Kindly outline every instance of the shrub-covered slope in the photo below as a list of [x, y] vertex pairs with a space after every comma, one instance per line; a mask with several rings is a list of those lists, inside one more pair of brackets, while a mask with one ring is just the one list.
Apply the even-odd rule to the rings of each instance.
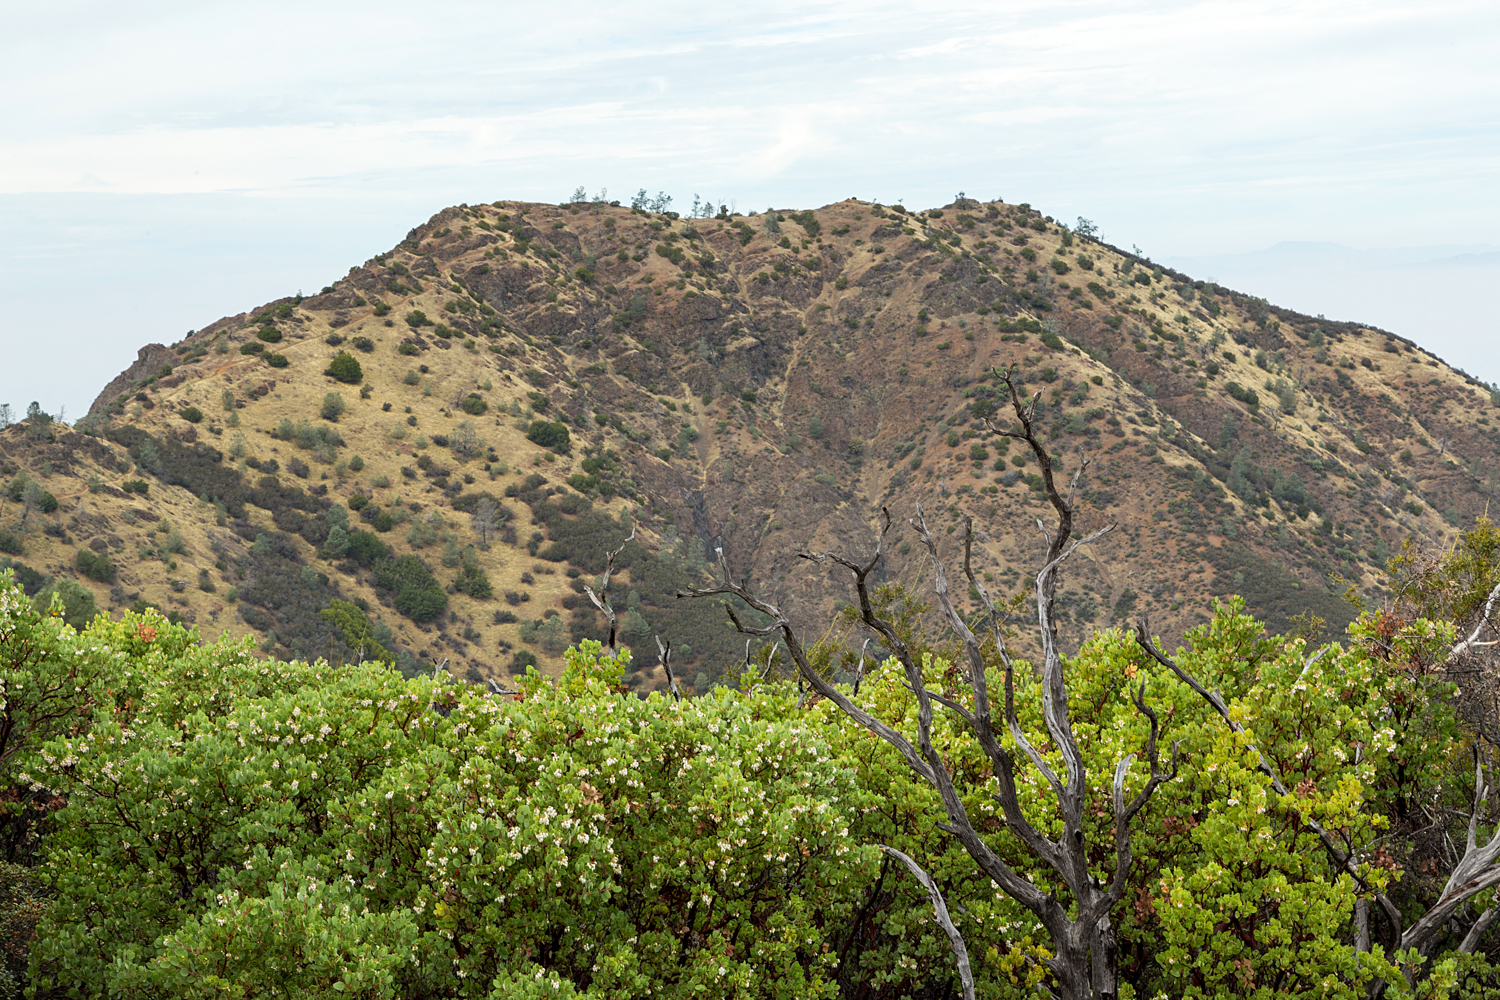
[[[976, 518], [979, 564], [1003, 589], [1023, 587], [1037, 555], [1035, 467], [992, 428], [1008, 423], [992, 372], [1016, 366], [1069, 473], [1090, 462], [1078, 484], [1086, 526], [1117, 523], [1071, 574], [1060, 607], [1074, 636], [1141, 610], [1170, 635], [1201, 619], [1209, 596], [1237, 592], [1276, 629], [1306, 610], [1339, 624], [1352, 615], [1342, 591], [1378, 588], [1377, 568], [1407, 533], [1449, 533], [1483, 509], [1496, 481], [1492, 392], [1399, 336], [1294, 314], [1088, 240], [1023, 206], [961, 202], [922, 214], [850, 200], [815, 210], [687, 220], [604, 204], [552, 206], [507, 202], [449, 208], [315, 297], [281, 300], [212, 324], [171, 346], [150, 345], [72, 430], [36, 417], [0, 433], [6, 493], [0, 542], [32, 590], [51, 585], [106, 609], [150, 601], [214, 634], [254, 631], [268, 652], [349, 660], [381, 650], [413, 670], [445, 660], [460, 677], [498, 676], [533, 659], [554, 669], [567, 643], [603, 632], [582, 585], [626, 539], [615, 602], [638, 665], [654, 661], [653, 632], [674, 640], [690, 686], [735, 673], [743, 651], [715, 607], [674, 602], [674, 589], [718, 571], [716, 551], [815, 627], [843, 594], [824, 569], [795, 558], [802, 549], [868, 550], [879, 505], [903, 516], [920, 501], [939, 532]], [[893, 581], [920, 575], [920, 552], [897, 541], [884, 570]], [[353, 619], [325, 613], [336, 599], [361, 610]], [[663, 679], [648, 669], [629, 679], [647, 687]]]

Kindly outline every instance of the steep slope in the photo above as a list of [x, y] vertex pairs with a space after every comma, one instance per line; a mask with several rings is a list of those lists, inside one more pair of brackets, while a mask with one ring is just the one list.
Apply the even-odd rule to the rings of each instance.
[[[1040, 551], [1035, 467], [985, 421], [1008, 423], [995, 372], [1015, 366], [1070, 474], [1089, 459], [1079, 487], [1084, 526], [1118, 525], [1069, 570], [1062, 602], [1072, 634], [1145, 610], [1168, 636], [1203, 618], [1209, 597], [1237, 591], [1278, 629], [1303, 611], [1346, 622], [1345, 585], [1373, 595], [1385, 557], [1413, 532], [1436, 540], [1483, 509], [1496, 483], [1491, 390], [1395, 335], [1285, 312], [1070, 233], [1026, 206], [962, 202], [922, 214], [850, 200], [813, 211], [687, 220], [603, 204], [553, 206], [510, 203], [449, 208], [315, 297], [280, 301], [210, 325], [169, 348], [151, 344], [72, 431], [36, 420], [0, 434], [2, 453], [19, 506], [0, 513], [35, 587], [47, 576], [79, 576], [103, 609], [149, 599], [214, 633], [252, 631], [282, 653], [355, 657], [357, 641], [318, 613], [336, 598], [361, 601], [408, 665], [441, 659], [475, 680], [535, 655], [547, 666], [566, 642], [601, 631], [581, 584], [634, 529], [616, 602], [639, 661], [655, 662], [653, 631], [679, 642], [687, 680], [702, 685], [736, 669], [744, 649], [714, 605], [673, 601], [674, 588], [707, 576], [721, 544], [732, 572], [758, 582], [818, 631], [848, 589], [841, 576], [797, 558], [801, 550], [869, 551], [880, 504], [905, 517], [919, 504], [951, 542], [972, 513], [982, 569], [1005, 590], [1019, 589]], [[885, 570], [891, 581], [921, 582], [927, 572], [915, 547], [894, 538]], [[409, 553], [434, 570], [447, 606], [394, 565]], [[80, 575], [78, 551], [99, 551], [116, 567], [113, 586]], [[472, 512], [487, 498], [499, 505], [491, 530], [477, 531]], [[331, 526], [365, 539], [346, 553]], [[51, 515], [37, 507], [41, 488], [59, 500]]]

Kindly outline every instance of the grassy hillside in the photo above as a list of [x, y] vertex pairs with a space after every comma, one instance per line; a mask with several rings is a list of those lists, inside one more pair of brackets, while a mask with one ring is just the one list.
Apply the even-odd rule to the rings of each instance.
[[[1239, 591], [1277, 629], [1309, 610], [1339, 626], [1351, 616], [1344, 589], [1375, 593], [1383, 560], [1412, 532], [1437, 542], [1483, 510], [1495, 486], [1499, 410], [1489, 389], [1398, 336], [1280, 310], [1078, 236], [1024, 206], [963, 202], [920, 214], [851, 200], [812, 211], [688, 220], [603, 204], [552, 206], [508, 202], [448, 208], [317, 296], [273, 302], [143, 352], [74, 429], [30, 419], [0, 433], [5, 482], [0, 542], [34, 592], [51, 580], [75, 580], [104, 611], [151, 601], [214, 634], [253, 631], [282, 655], [358, 658], [359, 636], [320, 613], [336, 599], [361, 605], [372, 637], [412, 671], [443, 661], [460, 678], [504, 677], [530, 659], [554, 668], [566, 643], [602, 630], [581, 586], [633, 529], [615, 597], [639, 666], [655, 662], [654, 633], [679, 642], [685, 679], [700, 686], [736, 671], [745, 651], [716, 606], [675, 602], [674, 589], [711, 573], [721, 544], [734, 574], [758, 581], [816, 633], [828, 621], [846, 582], [795, 556], [806, 548], [868, 552], [878, 506], [904, 517], [919, 503], [945, 533], [976, 517], [981, 565], [1002, 590], [1023, 587], [1040, 551], [1034, 467], [986, 422], [1007, 422], [994, 371], [1016, 366], [1070, 474], [1089, 459], [1078, 488], [1085, 528], [1118, 525], [1069, 570], [1060, 602], [1073, 635], [1146, 610], [1168, 636], [1205, 617], [1209, 597]], [[885, 570], [892, 581], [922, 582], [927, 572], [915, 548], [897, 539]], [[660, 684], [660, 672], [642, 669], [632, 684]]]

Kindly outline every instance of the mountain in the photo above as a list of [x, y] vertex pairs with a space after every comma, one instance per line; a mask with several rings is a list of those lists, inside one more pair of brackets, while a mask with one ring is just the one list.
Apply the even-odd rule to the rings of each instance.
[[1246, 253], [1164, 258], [1162, 264], [1308, 313], [1343, 316], [1403, 332], [1431, 352], [1462, 365], [1482, 379], [1500, 383], [1500, 333], [1483, 291], [1500, 279], [1500, 247], [1486, 244], [1452, 244], [1362, 250], [1332, 243], [1283, 242], [1262, 250]]
[[[532, 658], [551, 670], [568, 642], [604, 633], [583, 589], [620, 545], [613, 600], [637, 660], [632, 685], [660, 685], [654, 634], [676, 642], [675, 660], [691, 688], [737, 676], [746, 650], [716, 603], [675, 600], [675, 590], [728, 572], [756, 583], [817, 638], [850, 592], [843, 573], [797, 557], [800, 551], [872, 552], [878, 507], [888, 504], [899, 525], [920, 504], [950, 558], [960, 550], [964, 514], [976, 519], [975, 566], [1005, 594], [1024, 589], [1044, 546], [1034, 524], [1042, 505], [1034, 462], [994, 429], [1011, 423], [996, 373], [1013, 368], [1069, 476], [1087, 459], [1076, 493], [1084, 529], [1116, 525], [1068, 567], [1059, 604], [1070, 639], [1144, 611], [1169, 638], [1206, 619], [1211, 598], [1237, 592], [1277, 630], [1310, 612], [1337, 628], [1353, 616], [1344, 589], [1378, 597], [1384, 561], [1411, 535], [1439, 542], [1483, 512], [1497, 485], [1498, 396], [1400, 335], [1294, 313], [1071, 233], [1026, 206], [966, 201], [919, 213], [852, 200], [814, 210], [691, 219], [610, 204], [539, 205], [508, 202], [448, 208], [314, 297], [280, 299], [210, 324], [171, 345], [149, 344], [71, 429], [38, 414], [1, 432], [0, 545], [30, 591], [61, 588], [81, 610], [151, 602], [197, 625], [205, 637], [246, 633], [280, 656], [395, 656], [408, 672], [441, 664], [461, 678], [504, 678]], [[931, 570], [909, 532], [896, 531], [887, 547], [883, 578], [928, 590]]]

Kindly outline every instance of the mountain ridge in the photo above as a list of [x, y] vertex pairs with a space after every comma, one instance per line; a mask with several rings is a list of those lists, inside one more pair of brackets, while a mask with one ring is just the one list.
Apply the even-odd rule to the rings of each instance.
[[[1070, 638], [1145, 609], [1169, 637], [1203, 619], [1209, 597], [1239, 590], [1278, 629], [1309, 609], [1337, 626], [1350, 617], [1342, 587], [1379, 596], [1379, 565], [1414, 531], [1436, 540], [1482, 511], [1496, 484], [1491, 391], [1400, 336], [1282, 310], [1071, 232], [1026, 206], [961, 201], [921, 213], [849, 199], [815, 210], [691, 219], [608, 204], [541, 205], [506, 202], [447, 208], [316, 296], [286, 298], [213, 322], [173, 345], [150, 345], [101, 395], [77, 431], [27, 422], [0, 434], [0, 449], [24, 523], [0, 514], [36, 584], [65, 577], [90, 590], [100, 608], [148, 599], [195, 621], [207, 635], [243, 630], [283, 654], [350, 656], [355, 651], [323, 614], [332, 600], [354, 599], [410, 669], [442, 662], [468, 679], [501, 678], [533, 656], [550, 668], [562, 642], [603, 634], [580, 583], [601, 568], [603, 552], [636, 531], [615, 600], [639, 665], [656, 659], [652, 634], [675, 639], [692, 687], [734, 677], [741, 654], [719, 611], [673, 603], [671, 588], [724, 571], [713, 563], [721, 543], [732, 573], [761, 583], [816, 636], [848, 595], [843, 578], [797, 558], [803, 549], [867, 552], [877, 507], [889, 502], [899, 518], [921, 501], [944, 542], [972, 514], [982, 572], [1002, 590], [1023, 588], [1039, 544], [1024, 528], [1037, 506], [1033, 469], [996, 430], [1007, 412], [993, 373], [1015, 365], [1070, 476], [1090, 456], [1078, 498], [1085, 525], [1120, 524], [1068, 570], [1060, 604]], [[445, 610], [421, 622], [397, 609], [400, 592], [377, 566], [328, 549], [332, 529], [366, 535], [435, 571]], [[883, 573], [925, 592], [920, 551], [893, 539]], [[475, 532], [475, 506], [487, 499], [504, 511], [492, 543]], [[116, 566], [113, 587], [87, 577], [85, 548]], [[21, 476], [60, 501], [54, 513], [38, 514]], [[327, 374], [341, 353], [361, 364], [358, 383]], [[661, 671], [640, 669], [633, 684], [662, 684]]]

